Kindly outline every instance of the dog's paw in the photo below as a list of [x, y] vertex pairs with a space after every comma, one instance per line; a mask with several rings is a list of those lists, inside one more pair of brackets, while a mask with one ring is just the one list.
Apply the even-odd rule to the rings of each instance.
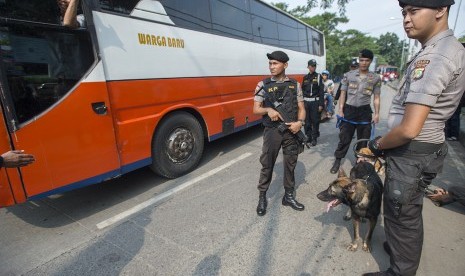
[[352, 219], [352, 214], [351, 209], [348, 209], [348, 210], [343, 218], [344, 220], [348, 221]]
[[357, 251], [358, 247], [358, 244], [356, 242], [349, 244], [349, 246], [347, 248], [347, 250], [354, 252]]
[[364, 241], [362, 248], [362, 250], [368, 253], [372, 252], [371, 251], [371, 246], [365, 242]]

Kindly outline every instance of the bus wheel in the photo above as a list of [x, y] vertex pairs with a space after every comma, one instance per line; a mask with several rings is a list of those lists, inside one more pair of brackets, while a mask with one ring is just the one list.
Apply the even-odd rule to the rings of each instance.
[[202, 156], [204, 145], [204, 138], [202, 128], [197, 119], [192, 115], [186, 112], [177, 112], [164, 118], [156, 132], [152, 144], [152, 158], [153, 162], [151, 167], [153, 171], [159, 175], [169, 178], [175, 178], [185, 174], [193, 170], [198, 164]]

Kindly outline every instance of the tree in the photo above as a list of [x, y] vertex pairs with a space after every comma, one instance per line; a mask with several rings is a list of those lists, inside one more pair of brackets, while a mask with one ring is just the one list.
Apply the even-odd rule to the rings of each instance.
[[[279, 8], [284, 11], [289, 13], [298, 18], [305, 16], [312, 8], [319, 7], [324, 10], [331, 8], [335, 1], [333, 0], [307, 0], [307, 5], [298, 6], [291, 10], [288, 9], [289, 5], [283, 2], [271, 3], [274, 6]], [[336, 0], [339, 9], [339, 13], [343, 16], [345, 15], [346, 7], [347, 3], [351, 0]]]
[[[382, 35], [376, 41], [376, 43], [379, 48], [379, 53], [385, 60], [388, 64], [398, 66], [396, 67], [401, 67], [401, 59], [403, 58], [403, 54], [406, 55], [408, 50], [406, 47], [405, 41], [400, 41], [399, 37], [394, 33], [389, 32]], [[404, 48], [402, 51], [402, 46]]]
[[336, 34], [335, 41], [331, 41], [334, 37], [330, 35], [330, 44], [327, 44], [327, 64], [334, 75], [341, 75], [349, 70], [350, 63], [353, 57], [358, 57], [359, 53], [362, 49], [369, 49], [374, 52], [375, 55], [379, 56], [379, 50], [374, 38], [366, 35], [366, 34], [354, 29], [350, 29], [344, 32], [339, 32]]
[[[307, 12], [319, 4], [321, 8], [325, 9], [330, 8], [335, 1], [333, 0], [323, 0], [319, 1], [313, 0], [307, 0], [307, 5], [303, 6], [299, 6], [289, 11], [287, 3], [278, 3], [273, 5], [282, 10], [287, 12], [323, 32], [325, 36], [326, 55], [326, 59], [327, 68], [333, 76], [340, 76], [349, 70], [350, 63], [353, 57], [358, 57], [359, 51], [365, 48], [372, 50], [377, 57], [379, 63], [394, 62], [397, 56], [398, 62], [393, 64], [399, 64], [402, 50], [402, 44], [399, 39], [395, 34], [387, 34], [383, 37], [378, 39], [371, 37], [366, 34], [359, 31], [351, 29], [344, 32], [337, 29], [338, 25], [347, 23], [350, 20], [344, 15], [345, 5], [351, 0], [338, 0], [337, 3], [339, 7], [339, 14], [326, 12], [312, 17], [306, 16]], [[380, 47], [385, 40], [394, 45], [393, 49]]]
[[348, 30], [344, 32], [338, 30], [337, 26], [348, 22], [349, 20], [345, 15], [339, 16], [334, 13], [325, 12], [325, 13], [311, 17], [301, 17], [299, 19], [323, 32], [325, 36], [327, 69], [330, 71], [333, 76], [340, 76], [349, 70], [349, 65], [352, 58], [358, 56], [360, 50], [367, 48], [377, 53], [378, 47], [375, 42], [375, 39], [364, 34], [356, 30]]
[[326, 12], [322, 14], [311, 17], [301, 18], [301, 20], [310, 25], [318, 29], [323, 32], [326, 36], [330, 35], [335, 34], [337, 30], [337, 26], [341, 23], [348, 23], [349, 19], [345, 16], [338, 16], [334, 13], [330, 13]]
[[461, 37], [459, 39], [460, 42], [465, 43], [465, 35]]

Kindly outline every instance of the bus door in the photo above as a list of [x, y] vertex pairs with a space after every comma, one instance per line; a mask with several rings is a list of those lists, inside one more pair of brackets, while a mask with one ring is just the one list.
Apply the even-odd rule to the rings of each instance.
[[55, 0], [36, 1], [16, 0], [0, 1], [0, 37], [2, 77], [6, 96], [2, 100], [5, 108], [12, 147], [34, 155], [36, 160], [33, 164], [20, 169], [26, 198], [39, 197], [100, 182], [121, 174], [109, 99], [101, 63], [96, 57], [89, 31], [85, 28], [69, 29], [61, 25]]
[[[12, 205], [25, 200], [25, 193], [20, 178], [18, 169], [14, 168], [0, 168], [0, 207]], [[11, 150], [12, 149], [4, 115], [3, 108], [0, 108], [0, 155]], [[2, 89], [2, 85], [0, 82], [0, 94]]]

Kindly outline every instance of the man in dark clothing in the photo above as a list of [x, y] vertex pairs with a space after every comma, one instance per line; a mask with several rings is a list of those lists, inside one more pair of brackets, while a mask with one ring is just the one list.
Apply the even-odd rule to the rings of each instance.
[[308, 61], [308, 68], [309, 72], [303, 79], [302, 88], [303, 92], [306, 115], [306, 119], [305, 132], [308, 139], [312, 146], [316, 146], [319, 135], [320, 114], [323, 110], [324, 106], [324, 84], [319, 74], [315, 72], [316, 67], [317, 65], [316, 61], [313, 59]]
[[[462, 108], [463, 107], [465, 107], [465, 96], [462, 96], [460, 103], [458, 107], [450, 119], [446, 121], [445, 130], [444, 128], [446, 139], [446, 140], [451, 141], [455, 141], [459, 140], [460, 126], [460, 116]], [[465, 42], [461, 44], [465, 47]]]
[[438, 202], [440, 206], [448, 204], [455, 202], [457, 202], [464, 206], [465, 206], [465, 186], [453, 185], [451, 186], [450, 186], [448, 190], [447, 190], [440, 188], [435, 190], [434, 193], [428, 195], [428, 199], [429, 198], [433, 201]]
[[[294, 209], [300, 211], [304, 210], [304, 205], [300, 204], [295, 198], [295, 177], [294, 173], [299, 153], [303, 152], [303, 146], [298, 141], [295, 135], [304, 126], [305, 112], [303, 101], [302, 91], [300, 85], [296, 80], [288, 78], [285, 73], [289, 59], [286, 53], [278, 50], [267, 55], [269, 62], [269, 69], [272, 77], [259, 82], [255, 90], [254, 105], [253, 110], [254, 114], [263, 116], [264, 131], [262, 153], [260, 157], [260, 162], [262, 165], [258, 186], [259, 194], [259, 200], [257, 208], [257, 215], [262, 216], [266, 214], [267, 202], [266, 194], [272, 179], [273, 169], [280, 149], [282, 148], [284, 172], [283, 181], [283, 185], [285, 189], [285, 194], [282, 200], [283, 205], [292, 207]], [[286, 114], [281, 114], [273, 108], [273, 102], [280, 102]], [[285, 123], [289, 127], [283, 131], [279, 126], [283, 124], [283, 116], [291, 119]]]

